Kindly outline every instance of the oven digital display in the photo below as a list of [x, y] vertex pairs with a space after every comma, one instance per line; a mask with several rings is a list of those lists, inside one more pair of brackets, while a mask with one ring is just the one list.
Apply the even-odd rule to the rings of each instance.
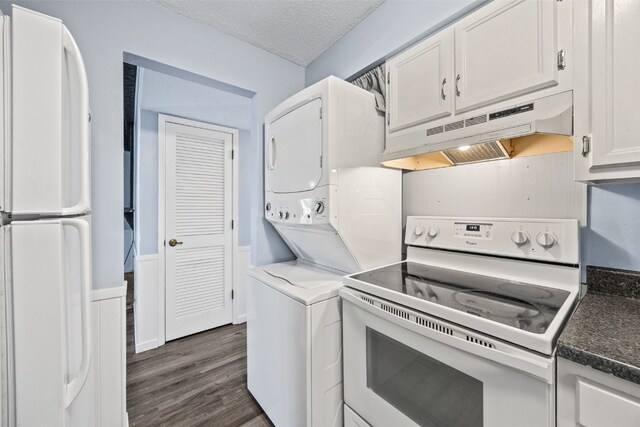
[[480, 230], [480, 225], [476, 224], [467, 224], [466, 227], [466, 231], [477, 232], [481, 231]]

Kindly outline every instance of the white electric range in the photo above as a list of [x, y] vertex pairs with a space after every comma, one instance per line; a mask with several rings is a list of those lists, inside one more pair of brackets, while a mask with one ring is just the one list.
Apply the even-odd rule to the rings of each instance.
[[579, 226], [576, 220], [408, 217], [406, 231], [407, 257], [405, 261], [347, 276], [340, 293], [343, 298], [345, 425], [398, 425], [491, 427], [508, 426], [555, 426], [555, 342], [578, 300], [580, 288], [579, 250]]

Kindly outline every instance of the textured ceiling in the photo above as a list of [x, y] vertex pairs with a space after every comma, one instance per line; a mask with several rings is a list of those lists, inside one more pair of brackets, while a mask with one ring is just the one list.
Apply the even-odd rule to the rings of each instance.
[[225, 33], [305, 67], [386, 0], [150, 0], [183, 16], [213, 27]]

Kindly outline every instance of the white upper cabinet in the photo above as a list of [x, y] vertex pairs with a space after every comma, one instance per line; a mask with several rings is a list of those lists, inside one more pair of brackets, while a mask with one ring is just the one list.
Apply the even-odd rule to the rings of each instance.
[[592, 167], [613, 165], [640, 164], [640, 133], [636, 127], [640, 122], [640, 109], [638, 105], [638, 76], [640, 76], [640, 56], [636, 51], [640, 37], [640, 2], [636, 0], [592, 0], [592, 88], [593, 146]]
[[573, 85], [573, 14], [574, 1], [538, 0], [493, 0], [455, 23], [402, 52], [388, 61], [387, 124], [383, 161], [418, 155], [441, 148], [445, 149], [454, 147], [458, 140], [494, 130], [499, 126], [510, 127], [509, 119], [492, 123], [491, 114], [527, 105], [535, 101], [566, 92], [571, 100]]
[[455, 79], [454, 83], [456, 96], [455, 105], [456, 113], [460, 113], [556, 85], [558, 81], [558, 44], [556, 7], [556, 1], [544, 0], [518, 0], [512, 1], [496, 0], [465, 18], [455, 25]]
[[388, 113], [388, 131], [391, 132], [451, 115], [452, 111], [453, 87], [452, 77], [453, 61], [453, 31], [448, 29], [418, 44], [387, 62], [389, 87], [388, 92], [389, 104]]
[[574, 20], [576, 24], [575, 115], [575, 180], [593, 182], [619, 180], [637, 180], [640, 176], [640, 132], [635, 128], [640, 122], [640, 108], [638, 102], [638, 77], [640, 73], [640, 57], [636, 51], [640, 37], [640, 3], [636, 0], [593, 0], [589, 2], [575, 2]]

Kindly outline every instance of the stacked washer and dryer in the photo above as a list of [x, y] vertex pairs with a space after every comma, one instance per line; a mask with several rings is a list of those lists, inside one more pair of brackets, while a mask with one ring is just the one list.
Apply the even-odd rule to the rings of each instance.
[[292, 261], [256, 267], [250, 271], [247, 284], [248, 342], [248, 389], [277, 427], [320, 426], [340, 426], [343, 422], [342, 314], [339, 292], [344, 275], [401, 260], [402, 210], [402, 172], [379, 167], [379, 155], [384, 149], [384, 118], [376, 112], [374, 95], [336, 77], [330, 77], [303, 90], [282, 103], [265, 117], [265, 215], [298, 259]]

